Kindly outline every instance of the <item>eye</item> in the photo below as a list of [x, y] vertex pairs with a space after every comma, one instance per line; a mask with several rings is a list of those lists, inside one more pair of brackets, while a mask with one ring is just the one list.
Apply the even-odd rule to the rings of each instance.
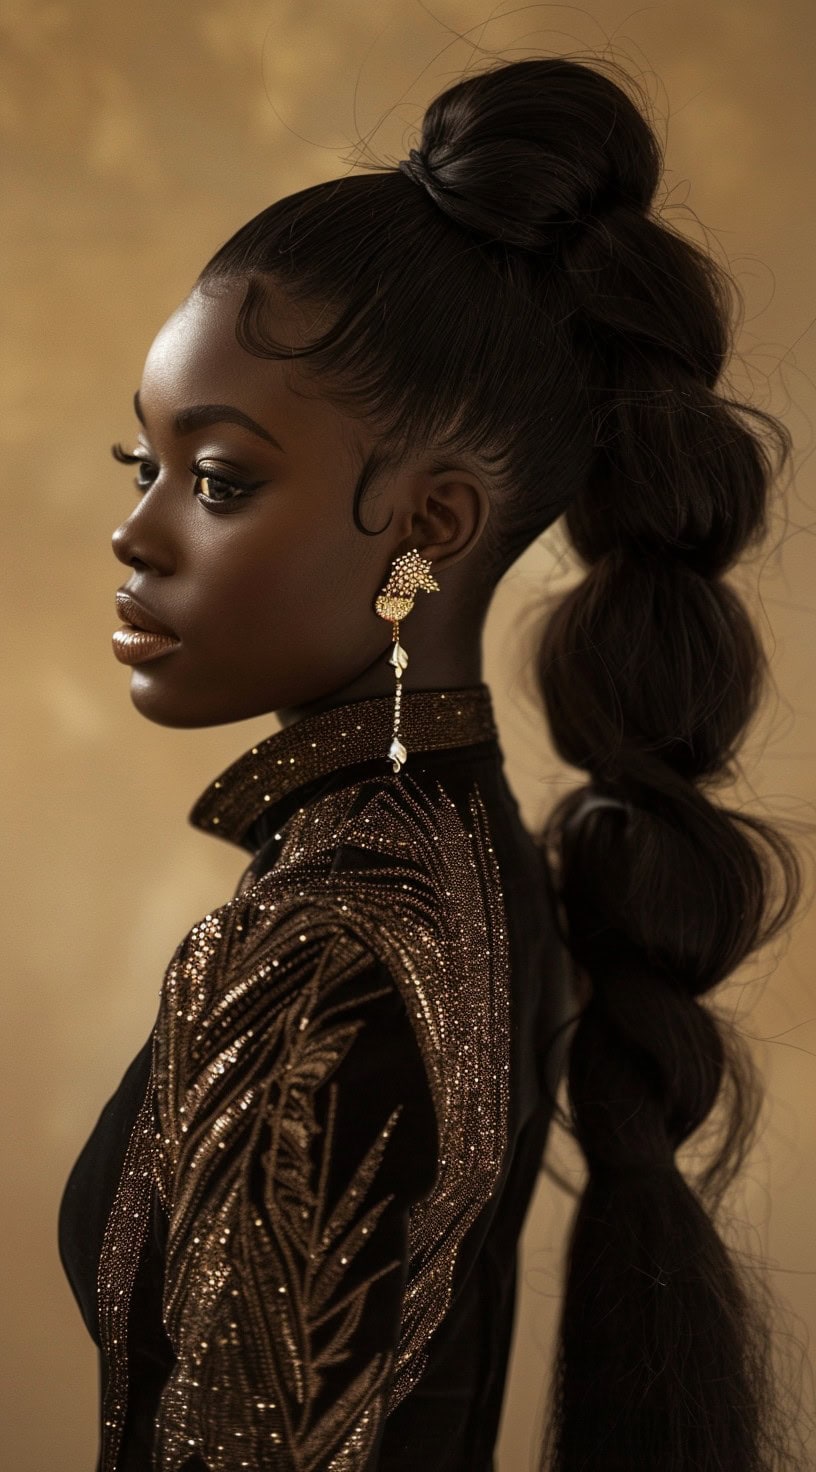
[[[121, 444], [117, 443], [111, 447], [111, 453], [114, 458], [121, 463], [130, 464], [138, 464], [142, 466], [148, 471], [154, 468], [147, 457], [125, 451]], [[147, 489], [155, 477], [151, 475], [147, 478], [143, 478], [141, 471], [134, 481], [136, 488], [142, 490]]]
[[193, 465], [190, 469], [200, 483], [209, 486], [206, 495], [200, 491], [196, 492], [201, 500], [219, 503], [238, 499], [251, 491], [253, 487], [242, 483], [230, 481], [218, 476], [204, 468]]
[[[257, 484], [228, 479], [198, 464], [191, 464], [188, 469], [198, 483], [208, 486], [206, 493], [199, 490], [194, 492], [203, 504], [222, 506], [246, 497], [257, 488]], [[111, 447], [112, 457], [121, 463], [139, 465], [141, 469], [133, 482], [139, 491], [148, 490], [157, 476], [157, 466], [148, 456], [127, 451], [118, 443]]]

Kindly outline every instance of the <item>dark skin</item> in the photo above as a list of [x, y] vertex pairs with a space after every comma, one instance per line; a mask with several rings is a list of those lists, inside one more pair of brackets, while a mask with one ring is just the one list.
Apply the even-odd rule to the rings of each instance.
[[[131, 670], [130, 698], [140, 713], [156, 723], [176, 727], [212, 726], [274, 712], [282, 726], [341, 702], [394, 693], [395, 675], [388, 661], [393, 627], [374, 612], [375, 595], [386, 585], [393, 558], [415, 547], [431, 564], [440, 592], [417, 591], [413, 609], [399, 627], [410, 662], [402, 678], [406, 689], [463, 687], [481, 682], [481, 628], [492, 590], [479, 575], [480, 541], [491, 503], [484, 484], [469, 467], [434, 472], [426, 455], [387, 477], [361, 503], [360, 516], [368, 529], [386, 528], [379, 536], [364, 536], [352, 519], [353, 492], [362, 458], [377, 441], [366, 426], [332, 406], [294, 365], [249, 355], [234, 339], [234, 322], [246, 286], [237, 280], [205, 292], [195, 289], [161, 328], [147, 354], [138, 396], [145, 423], [135, 449], [147, 463], [135, 468], [147, 487], [112, 537], [113, 551], [131, 572], [123, 586], [180, 639], [180, 645]], [[171, 422], [180, 409], [212, 403], [236, 406], [280, 441], [285, 454], [246, 427], [224, 422], [178, 434]], [[300, 342], [309, 324], [276, 292], [274, 333], [287, 341]], [[205, 478], [206, 474], [261, 485], [244, 499]]]

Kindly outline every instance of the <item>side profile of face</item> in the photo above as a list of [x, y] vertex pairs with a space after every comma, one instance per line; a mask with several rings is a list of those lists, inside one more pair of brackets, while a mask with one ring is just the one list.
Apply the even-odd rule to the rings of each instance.
[[[142, 715], [160, 724], [185, 728], [221, 724], [275, 711], [284, 724], [327, 705], [394, 691], [394, 675], [387, 661], [392, 627], [374, 611], [374, 599], [387, 580], [393, 558], [414, 546], [431, 561], [440, 592], [420, 591], [400, 633], [410, 653], [405, 688], [466, 685], [480, 680], [479, 628], [474, 624], [471, 552], [483, 529], [490, 505], [480, 480], [464, 469], [455, 473], [405, 466], [362, 502], [361, 517], [368, 528], [388, 528], [375, 537], [362, 534], [352, 518], [353, 490], [371, 442], [361, 422], [345, 416], [297, 375], [297, 365], [253, 356], [238, 345], [233, 330], [246, 283], [237, 281], [191, 293], [160, 329], [147, 354], [135, 407], [142, 420], [134, 452], [139, 458], [137, 503], [112, 536], [113, 553], [131, 572], [121, 587], [178, 640], [131, 670], [130, 699]], [[304, 324], [281, 304], [274, 332], [287, 341], [299, 341]], [[222, 406], [237, 410], [244, 423], [230, 421]]]

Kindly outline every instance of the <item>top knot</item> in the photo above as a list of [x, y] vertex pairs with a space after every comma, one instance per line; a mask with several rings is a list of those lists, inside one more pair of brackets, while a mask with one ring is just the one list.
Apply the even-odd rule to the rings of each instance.
[[464, 78], [432, 101], [423, 118], [420, 145], [398, 164], [398, 170], [420, 185], [452, 222], [484, 239], [546, 256], [561, 240], [622, 208], [627, 214], [648, 212], [662, 173], [662, 155], [656, 136], [630, 95], [599, 72], [564, 59], [530, 59]]
[[[399, 161], [398, 170], [423, 188], [440, 210], [454, 223], [488, 241], [492, 241], [547, 255], [569, 227], [584, 227], [591, 222], [600, 220], [627, 203], [618, 190], [608, 184], [601, 185], [583, 206], [560, 204], [545, 218], [531, 222], [511, 215], [513, 196], [510, 190], [512, 145], [509, 146], [505, 183], [497, 198], [481, 195], [478, 183], [471, 192], [458, 181], [456, 187], [441, 178], [441, 170], [434, 170], [422, 150], [410, 148], [408, 158]], [[498, 139], [491, 146], [494, 172], [502, 172], [496, 161], [502, 145]], [[542, 200], [547, 193], [542, 189]]]

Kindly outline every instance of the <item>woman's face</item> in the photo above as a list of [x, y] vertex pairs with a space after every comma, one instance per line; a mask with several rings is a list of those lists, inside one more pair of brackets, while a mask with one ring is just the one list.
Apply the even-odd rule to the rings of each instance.
[[[352, 519], [353, 490], [368, 445], [361, 427], [322, 400], [293, 390], [293, 365], [251, 356], [236, 343], [233, 324], [246, 286], [236, 281], [210, 295], [195, 289], [159, 331], [148, 352], [137, 399], [143, 423], [133, 450], [146, 462], [130, 469], [144, 485], [133, 509], [113, 534], [113, 552], [130, 571], [122, 587], [179, 640], [131, 670], [130, 694], [135, 707], [150, 720], [170, 726], [195, 727], [236, 721], [274, 710], [295, 710], [357, 683], [360, 695], [393, 689], [393, 674], [386, 661], [392, 629], [374, 612], [373, 601], [388, 577], [392, 558], [414, 544], [427, 556], [453, 553], [474, 533], [449, 508], [479, 505], [472, 485], [455, 484], [437, 519], [423, 477], [408, 477], [367, 502], [366, 526], [389, 528], [375, 538], [362, 535]], [[190, 409], [229, 405], [257, 423], [256, 432], [215, 412], [191, 418]], [[294, 337], [288, 338], [284, 312], [275, 319], [276, 335], [296, 342], [301, 327], [288, 318]], [[224, 485], [225, 480], [253, 487], [245, 495]], [[367, 687], [365, 671], [377, 668], [376, 683]]]

